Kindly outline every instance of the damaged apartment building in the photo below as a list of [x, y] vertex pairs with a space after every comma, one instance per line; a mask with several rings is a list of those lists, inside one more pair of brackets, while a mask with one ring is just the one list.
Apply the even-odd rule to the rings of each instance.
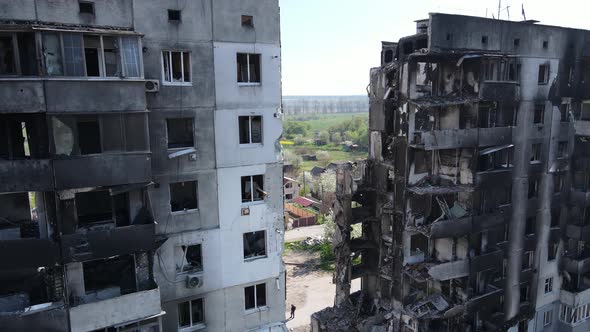
[[[590, 252], [588, 247], [590, 214], [588, 197], [590, 144], [590, 31], [540, 25], [535, 21], [518, 22], [434, 13], [428, 19], [417, 21], [417, 33], [394, 42], [382, 42], [381, 66], [370, 71], [370, 152], [366, 162], [340, 165], [337, 174], [337, 200], [334, 207], [336, 226], [334, 249], [337, 258], [334, 279], [336, 286], [335, 305], [312, 315], [313, 331], [587, 331], [590, 327]], [[350, 295], [350, 281], [361, 278], [361, 291]], [[363, 235], [351, 239], [351, 225], [361, 223]]]
[[128, 0], [0, 0], [0, 331], [284, 331], [285, 279], [281, 256], [283, 239], [282, 202], [282, 171], [278, 142], [282, 131], [280, 69], [279, 7], [277, 0], [232, 0], [150, 1]]

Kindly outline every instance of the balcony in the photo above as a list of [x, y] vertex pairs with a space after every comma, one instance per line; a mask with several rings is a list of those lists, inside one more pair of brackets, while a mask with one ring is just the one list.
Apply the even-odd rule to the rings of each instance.
[[576, 189], [572, 188], [571, 190], [570, 188], [570, 197], [569, 199], [572, 204], [582, 207], [585, 207], [590, 205], [590, 192], [583, 191]]
[[502, 265], [503, 257], [504, 259], [504, 254], [502, 250], [497, 250], [489, 252], [480, 254], [472, 258], [470, 264], [471, 273], [474, 274], [478, 272], [494, 269], [500, 269]]
[[0, 312], [0, 325], [3, 331], [66, 331], [68, 322], [67, 312], [62, 303], [43, 303], [45, 304], [32, 305], [16, 312]]
[[579, 136], [590, 136], [590, 121], [576, 120], [574, 123], [575, 134]]
[[494, 307], [500, 303], [500, 297], [504, 292], [503, 288], [497, 288], [489, 285], [487, 292], [483, 294], [479, 294], [475, 295], [466, 303], [465, 307], [466, 311], [471, 313], [479, 311], [483, 307]]
[[151, 178], [151, 160], [150, 153], [139, 153], [103, 154], [90, 155], [73, 157], [66, 159], [56, 159], [53, 161], [55, 177], [55, 186], [57, 190], [77, 188], [105, 186], [112, 186], [122, 184], [129, 184], [150, 182]]
[[69, 79], [67, 80], [49, 80], [45, 81], [46, 90], [47, 110], [48, 113], [77, 113], [120, 112], [145, 111], [146, 107], [145, 86], [144, 80], [108, 79]]
[[445, 281], [468, 276], [470, 271], [470, 265], [469, 260], [459, 260], [448, 262], [425, 262], [413, 264], [410, 263], [404, 267], [404, 273], [418, 282], [424, 282], [430, 280]]
[[435, 150], [459, 148], [471, 148], [487, 146], [500, 146], [508, 144], [512, 142], [512, 127], [496, 127], [492, 128], [451, 129], [449, 129], [415, 132], [413, 139], [412, 146], [426, 150]]
[[48, 239], [26, 238], [21, 239], [7, 240], [0, 240], [0, 268], [4, 269], [29, 268], [35, 268], [56, 265], [59, 261], [59, 249], [58, 245]]
[[573, 239], [579, 240], [590, 239], [590, 225], [580, 225], [568, 224], [566, 230], [566, 237]]
[[560, 302], [575, 308], [590, 303], [590, 288], [583, 291], [577, 292], [576, 293], [561, 289], [560, 294]]
[[41, 80], [13, 79], [2, 79], [0, 82], [0, 113], [22, 113], [45, 112], [46, 108], [44, 94], [43, 82]]
[[91, 331], [129, 322], [140, 320], [159, 315], [162, 311], [160, 301], [160, 291], [158, 287], [150, 290], [141, 291], [112, 298], [100, 301], [78, 305], [70, 308], [70, 322], [72, 331]]
[[0, 192], [14, 192], [37, 191], [49, 191], [53, 190], [52, 171], [50, 160], [41, 159], [41, 160], [30, 159], [16, 160], [6, 160], [0, 159]]
[[586, 273], [590, 271], [590, 257], [584, 257], [580, 255], [577, 255], [574, 253], [566, 255], [562, 257], [562, 265], [565, 270], [571, 273], [578, 274], [582, 274]]
[[505, 103], [514, 102], [518, 102], [520, 99], [520, 86], [518, 82], [506, 81], [482, 81], [480, 87], [479, 96], [481, 100], [492, 101], [496, 101]]
[[61, 236], [62, 251], [64, 263], [92, 260], [150, 250], [156, 248], [155, 228], [155, 224], [135, 225], [108, 229], [94, 230], [83, 233], [70, 234]]

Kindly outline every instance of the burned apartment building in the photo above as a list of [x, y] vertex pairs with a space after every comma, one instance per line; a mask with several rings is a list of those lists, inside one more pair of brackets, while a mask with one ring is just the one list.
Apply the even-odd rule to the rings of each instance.
[[[312, 329], [318, 331], [587, 331], [590, 325], [590, 256], [586, 242], [588, 238], [588, 166], [590, 142], [590, 31], [540, 25], [535, 21], [517, 22], [435, 13], [417, 22], [417, 33], [394, 42], [382, 42], [381, 66], [370, 71], [370, 148], [367, 162], [341, 165], [337, 173], [337, 200], [334, 207], [336, 226], [334, 248], [337, 260], [334, 281], [336, 285], [335, 305], [312, 315]], [[351, 224], [362, 224], [362, 237], [350, 238]], [[361, 291], [350, 295], [350, 280], [361, 278]]]
[[229, 0], [155, 1], [121, 0], [88, 1], [66, 0], [0, 0], [0, 331], [284, 331], [285, 281], [282, 260], [282, 167], [279, 157], [281, 87], [280, 71], [279, 9], [277, 0]]

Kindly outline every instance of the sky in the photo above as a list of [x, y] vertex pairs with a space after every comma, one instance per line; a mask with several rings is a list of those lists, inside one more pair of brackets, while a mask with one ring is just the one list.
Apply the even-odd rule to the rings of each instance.
[[[416, 33], [414, 20], [428, 18], [428, 12], [451, 13], [476, 16], [490, 17], [492, 12], [497, 16], [498, 0], [301, 0], [279, 0], [281, 9], [281, 31], [283, 96], [302, 95], [364, 95], [369, 81], [369, 69], [380, 65], [381, 41], [397, 41], [402, 37]], [[565, 26], [590, 30], [590, 0], [501, 0], [501, 19], [508, 19], [508, 12], [512, 21], [522, 21], [521, 6], [524, 5], [526, 18], [541, 21], [541, 24]]]

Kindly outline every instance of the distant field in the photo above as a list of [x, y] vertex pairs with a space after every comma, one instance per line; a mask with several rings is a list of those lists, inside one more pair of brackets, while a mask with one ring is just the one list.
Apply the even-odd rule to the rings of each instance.
[[329, 153], [330, 159], [326, 161], [303, 161], [301, 164], [301, 170], [306, 171], [310, 171], [313, 167], [318, 166], [324, 167], [331, 162], [342, 161], [351, 161], [363, 159], [367, 158], [368, 154], [366, 151], [362, 151], [348, 152], [343, 150], [339, 147], [333, 146], [321, 146], [307, 145], [301, 146], [287, 145], [283, 145], [283, 149], [292, 150], [298, 154], [302, 154], [301, 150], [305, 149], [307, 153], [314, 154], [318, 151], [325, 151]]
[[302, 115], [286, 116], [285, 119], [287, 121], [301, 121], [305, 122], [309, 124], [311, 128], [310, 132], [314, 133], [318, 131], [326, 130], [330, 127], [351, 119], [357, 117], [368, 118], [369, 112], [361, 112], [359, 113], [344, 113], [324, 114]]

